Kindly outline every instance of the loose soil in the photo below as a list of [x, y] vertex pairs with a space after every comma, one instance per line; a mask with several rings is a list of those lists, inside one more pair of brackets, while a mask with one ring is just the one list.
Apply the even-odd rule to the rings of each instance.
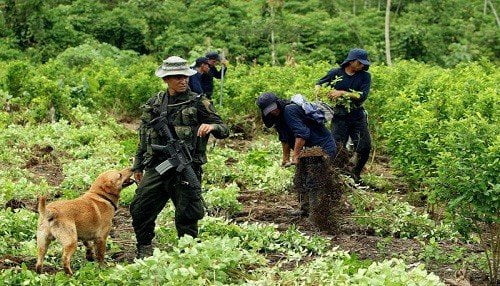
[[[355, 220], [348, 218], [353, 208], [341, 197], [337, 204], [342, 213], [336, 213], [337, 221], [334, 228], [325, 227], [312, 222], [308, 217], [297, 216], [294, 212], [301, 208], [295, 193], [279, 194], [268, 194], [264, 191], [243, 189], [238, 199], [244, 206], [242, 211], [230, 217], [235, 223], [248, 222], [274, 223], [279, 231], [283, 231], [294, 225], [299, 231], [309, 235], [318, 235], [331, 239], [331, 244], [356, 255], [360, 259], [368, 259], [374, 261], [380, 261], [394, 257], [407, 257], [406, 262], [410, 264], [419, 262], [414, 256], [423, 250], [419, 242], [413, 239], [385, 238], [374, 236], [374, 230], [356, 224]], [[132, 262], [135, 256], [135, 241], [128, 208], [120, 206], [114, 218], [112, 231], [110, 235], [113, 241], [120, 246], [121, 251], [107, 254], [114, 263], [127, 262]], [[40, 146], [35, 148], [33, 157], [24, 166], [37, 176], [43, 177], [52, 185], [57, 186], [62, 182], [63, 178], [60, 165], [51, 148]], [[406, 186], [390, 173], [389, 160], [384, 156], [377, 156], [368, 164], [370, 173], [387, 176], [400, 188], [406, 190]], [[34, 270], [35, 257], [16, 257], [9, 255], [0, 255], [0, 269], [18, 268], [23, 263], [27, 265], [28, 269]], [[456, 269], [455, 265], [430, 261], [426, 266], [428, 270], [433, 272], [444, 280], [451, 279], [455, 281]], [[487, 285], [486, 273], [473, 269], [469, 269], [468, 277], [472, 285]], [[36, 212], [36, 199], [23, 201], [11, 200], [3, 207], [18, 208], [25, 208]], [[458, 243], [445, 243], [440, 244], [447, 255], [451, 254], [455, 246], [465, 247], [472, 253], [482, 252], [477, 245], [466, 245]], [[227, 146], [237, 146], [239, 150], [244, 149], [240, 143], [246, 140], [236, 139], [221, 143]], [[52, 273], [62, 270], [46, 265], [43, 270], [47, 273]], [[277, 253], [268, 257], [271, 264], [282, 259]], [[130, 124], [130, 128], [135, 128], [136, 124]], [[345, 158], [340, 158], [345, 163]]]
[[25, 168], [31, 171], [35, 178], [44, 178], [49, 185], [54, 186], [58, 186], [64, 179], [62, 171], [62, 166], [59, 161], [57, 154], [54, 154], [54, 149], [50, 146], [41, 146], [37, 145], [33, 147], [32, 153], [32, 157], [28, 159], [24, 167]]

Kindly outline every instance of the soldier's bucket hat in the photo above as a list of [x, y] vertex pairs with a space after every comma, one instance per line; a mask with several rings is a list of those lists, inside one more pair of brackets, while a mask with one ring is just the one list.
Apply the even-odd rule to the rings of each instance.
[[366, 71], [371, 64], [371, 63], [368, 59], [368, 55], [367, 51], [363, 49], [355, 48], [356, 49], [351, 49], [346, 59], [342, 62], [341, 66], [343, 67], [347, 65], [350, 62], [354, 60], [358, 60], [360, 62], [365, 66], [364, 68]]
[[167, 76], [175, 75], [179, 75], [192, 76], [198, 72], [189, 67], [186, 60], [180, 57], [176, 56], [171, 56], [164, 60], [161, 66], [156, 70], [155, 75], [158, 77], [163, 78]]

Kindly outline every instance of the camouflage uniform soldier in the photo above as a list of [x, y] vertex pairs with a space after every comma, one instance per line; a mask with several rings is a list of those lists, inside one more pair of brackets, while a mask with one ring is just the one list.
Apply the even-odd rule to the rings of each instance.
[[185, 234], [196, 237], [198, 233], [197, 221], [204, 216], [204, 209], [200, 189], [194, 190], [185, 183], [173, 167], [161, 176], [155, 169], [157, 165], [167, 159], [164, 154], [154, 152], [151, 147], [152, 144], [164, 145], [163, 140], [154, 129], [147, 124], [167, 110], [167, 120], [174, 129], [178, 137], [187, 144], [193, 159], [193, 168], [201, 182], [201, 165], [206, 163], [206, 147], [209, 135], [213, 134], [216, 138], [222, 139], [228, 136], [228, 128], [216, 113], [209, 100], [202, 96], [191, 92], [188, 87], [188, 77], [197, 72], [187, 66], [187, 61], [175, 55], [166, 59], [156, 72], [156, 76], [162, 78], [169, 88], [165, 92], [161, 92], [149, 99], [146, 104], [142, 106], [143, 112], [139, 131], [140, 141], [133, 168], [135, 180], [140, 182], [130, 207], [137, 244], [137, 257], [142, 258], [152, 254], [151, 244], [154, 234], [155, 220], [170, 198], [176, 208], [175, 215], [175, 223], [179, 238]]

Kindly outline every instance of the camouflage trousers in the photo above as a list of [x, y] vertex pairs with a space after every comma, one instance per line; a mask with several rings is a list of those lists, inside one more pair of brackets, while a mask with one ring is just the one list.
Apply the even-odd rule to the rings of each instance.
[[[137, 189], [130, 207], [130, 211], [132, 218], [132, 222], [138, 245], [150, 245], [154, 236], [155, 220], [170, 198], [175, 206], [175, 224], [177, 231], [179, 237], [186, 235], [197, 237], [198, 233], [198, 222], [204, 215], [204, 206], [201, 194], [201, 189], [194, 189], [181, 180], [182, 176], [173, 169], [170, 170], [161, 176], [153, 167], [145, 170], [144, 176]], [[197, 165], [192, 166], [201, 182], [201, 166]]]

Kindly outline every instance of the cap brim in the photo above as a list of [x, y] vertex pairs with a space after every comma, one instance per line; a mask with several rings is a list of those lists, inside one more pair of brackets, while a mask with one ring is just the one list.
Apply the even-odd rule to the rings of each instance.
[[363, 64], [363, 65], [367, 66], [371, 65], [370, 61], [366, 60], [359, 59], [357, 60]]
[[170, 71], [161, 69], [161, 67], [157, 69], [155, 73], [156, 76], [162, 78], [167, 76], [176, 75], [180, 75], [191, 76], [197, 73], [197, 71], [192, 69], [174, 70]]
[[215, 55], [213, 56], [206, 56], [206, 58], [210, 59], [208, 60], [213, 60], [220, 61], [221, 59], [219, 55]]
[[276, 103], [274, 102], [270, 104], [262, 110], [263, 115], [266, 116], [271, 112], [276, 109], [278, 108]]

